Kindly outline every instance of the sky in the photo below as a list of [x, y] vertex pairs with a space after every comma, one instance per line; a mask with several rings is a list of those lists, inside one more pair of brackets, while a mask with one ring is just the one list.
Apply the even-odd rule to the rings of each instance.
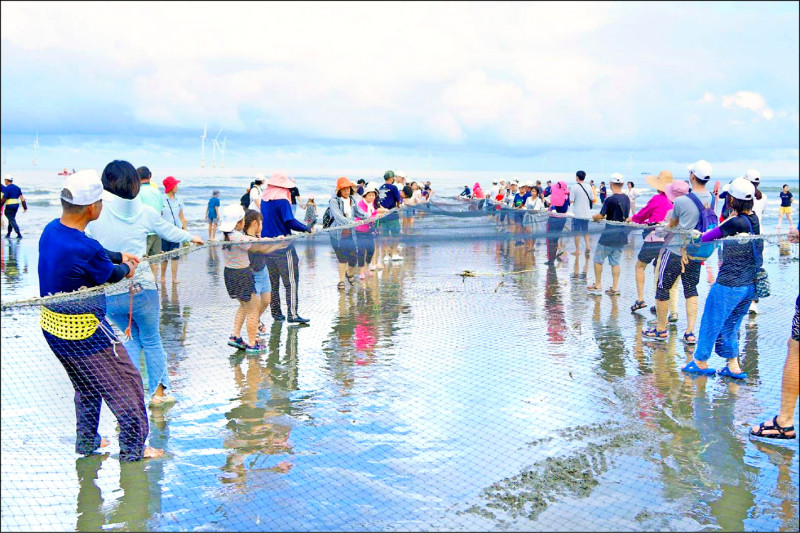
[[355, 174], [402, 167], [409, 172], [468, 171], [487, 176], [493, 172], [585, 170], [594, 174], [657, 172], [662, 168], [677, 170], [704, 158], [723, 174], [739, 175], [752, 166], [767, 174], [796, 177], [800, 171], [798, 102], [800, 98], [799, 3], [567, 2], [456, 3], [88, 2], [1, 2], [0, 7], [0, 139], [6, 168], [32, 168], [34, 135], [39, 137], [38, 165], [42, 168], [101, 168], [112, 159], [126, 159], [138, 165], [200, 169], [203, 131], [207, 124], [204, 173], [223, 163], [218, 152], [214, 158], [213, 139], [226, 140], [225, 167], [327, 174]]

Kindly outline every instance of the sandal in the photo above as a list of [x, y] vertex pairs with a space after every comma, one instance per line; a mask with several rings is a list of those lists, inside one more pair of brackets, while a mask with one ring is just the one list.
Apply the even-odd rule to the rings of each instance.
[[647, 307], [644, 301], [637, 300], [631, 308], [631, 312], [635, 312], [638, 310], [643, 309]]
[[609, 288], [604, 292], [608, 295], [613, 296], [618, 296], [621, 294], [620, 291]]
[[718, 372], [719, 376], [728, 377], [735, 379], [744, 379], [748, 377], [748, 373], [744, 372], [734, 373], [726, 366]]
[[666, 341], [668, 338], [668, 330], [658, 331], [656, 326], [648, 329], [642, 330], [642, 336], [644, 339], [648, 339], [660, 341]]
[[238, 349], [245, 349], [246, 345], [242, 338], [243, 337], [236, 337], [232, 335], [232, 337], [231, 335], [227, 344]]
[[259, 321], [258, 332], [262, 334], [266, 334], [267, 333], [267, 329], [265, 325], [262, 321]]
[[692, 331], [688, 333], [684, 333], [683, 337], [683, 341], [688, 345], [692, 345], [696, 344], [697, 340], [695, 335]]
[[691, 361], [681, 369], [683, 372], [696, 374], [707, 375], [711, 375], [716, 374], [716, 370], [712, 368], [708, 367], [704, 369], [699, 367], [694, 360]]
[[[775, 416], [772, 421], [772, 426], [765, 426], [764, 422], [760, 423], [757, 431], [750, 430], [750, 435], [752, 436], [771, 439], [777, 439], [781, 440], [786, 439], [796, 439], [796, 433], [790, 436], [786, 434], [789, 432], [795, 433], [794, 426], [782, 427], [777, 422], [777, 416]], [[770, 430], [779, 432], [776, 434], [764, 434], [765, 430], [769, 431]]]
[[596, 285], [589, 285], [591, 286], [587, 286], [587, 291], [590, 293], [598, 294], [602, 292], [602, 289]]
[[353, 275], [349, 274], [345, 274], [345, 276], [350, 285], [354, 285], [355, 283], [355, 278]]
[[670, 313], [668, 316], [668, 322], [673, 323], [677, 322], [678, 320], [678, 314], [676, 313]]
[[341, 282], [338, 282], [337, 287], [340, 291], [341, 290], [345, 289], [345, 283], [340, 281]]

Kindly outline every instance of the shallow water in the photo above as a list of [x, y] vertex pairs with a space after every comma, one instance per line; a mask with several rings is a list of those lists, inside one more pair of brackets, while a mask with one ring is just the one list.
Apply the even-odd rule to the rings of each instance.
[[[623, 254], [622, 297], [588, 296], [581, 275], [592, 268], [584, 256], [547, 270], [543, 239], [532, 256], [512, 240], [472, 240], [407, 243], [402, 263], [392, 263], [369, 282], [342, 292], [336, 291], [336, 260], [325, 236], [300, 245], [300, 314], [312, 320], [308, 328], [271, 323], [267, 353], [252, 357], [225, 346], [236, 305], [225, 292], [220, 251], [211, 247], [188, 255], [179, 263], [183, 283], [161, 289], [161, 330], [177, 405], [150, 411], [150, 445], [166, 449], [166, 458], [131, 464], [119, 463], [114, 418], [104, 408], [100, 432], [111, 439], [110, 456], [74, 456], [74, 410], [69, 380], [41, 337], [35, 308], [2, 314], [2, 526], [4, 530], [448, 530], [796, 530], [798, 525], [798, 441], [782, 447], [754, 442], [747, 437], [748, 425], [771, 417], [779, 403], [779, 384], [798, 284], [797, 245], [784, 257], [772, 245], [766, 255], [774, 295], [760, 302], [761, 314], [741, 327], [743, 366], [752, 375], [743, 383], [681, 374], [680, 367], [694, 349], [676, 340], [685, 325], [681, 296], [680, 320], [667, 343], [645, 343], [638, 333], [651, 315], [631, 315], [633, 265], [641, 238]], [[22, 240], [14, 257], [17, 295], [29, 284], [36, 252]], [[13, 249], [5, 243], [4, 301]], [[708, 284], [704, 275], [699, 286], [701, 311]], [[646, 301], [652, 302], [652, 270], [648, 270]], [[464, 269], [487, 275], [462, 277]]]

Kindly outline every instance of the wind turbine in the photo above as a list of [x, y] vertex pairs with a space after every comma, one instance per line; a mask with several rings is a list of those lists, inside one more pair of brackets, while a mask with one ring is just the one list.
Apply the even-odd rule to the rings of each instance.
[[220, 150], [221, 154], [220, 156], [221, 162], [220, 167], [224, 169], [224, 160], [226, 149], [226, 140], [227, 136], [225, 136], [220, 146]]
[[35, 139], [34, 144], [34, 155], [33, 164], [34, 166], [38, 165], [38, 150], [39, 146], [38, 139], [38, 130], [37, 130]]
[[206, 137], [207, 131], [207, 123], [204, 128], [204, 132], [202, 136], [201, 135], [202, 145], [201, 168], [204, 168], [205, 164], [204, 155], [204, 145]]
[[218, 138], [221, 133], [222, 129], [220, 129], [220, 130], [215, 138], [214, 137], [213, 144], [213, 152], [212, 163], [212, 167], [216, 168], [216, 153], [217, 149], [219, 146], [218, 142]]

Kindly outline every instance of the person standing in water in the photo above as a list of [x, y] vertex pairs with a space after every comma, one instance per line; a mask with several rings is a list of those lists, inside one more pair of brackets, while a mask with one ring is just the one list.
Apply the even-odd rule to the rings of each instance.
[[[175, 226], [179, 227], [185, 231], [187, 227], [187, 221], [184, 214], [184, 204], [182, 200], [176, 196], [180, 181], [172, 176], [169, 176], [163, 180], [166, 195], [164, 197], [164, 208], [162, 212], [162, 217]], [[179, 258], [176, 254], [171, 260], [172, 278], [172, 284], [181, 283], [178, 279], [178, 264]], [[179, 249], [181, 245], [177, 242], [167, 241], [162, 239], [162, 252], [168, 252]], [[166, 282], [167, 261], [165, 259], [161, 266], [161, 284]]]
[[6, 238], [11, 238], [12, 229], [16, 232], [18, 240], [22, 238], [19, 226], [16, 221], [16, 217], [20, 203], [22, 205], [24, 212], [27, 212], [27, 204], [20, 188], [13, 183], [14, 177], [10, 174], [6, 174], [5, 179], [5, 190], [3, 194], [2, 204], [5, 209], [5, 216], [8, 220], [8, 230]]
[[207, 215], [206, 219], [208, 223], [208, 241], [216, 240], [216, 235], [219, 218], [220, 199], [219, 201], [219, 190], [212, 190], [212, 196], [208, 202], [207, 211]]
[[[156, 185], [151, 182], [152, 174], [148, 167], [142, 166], [136, 169], [141, 183], [138, 196], [143, 204], [152, 207], [158, 215], [161, 215], [163, 210], [163, 195]], [[162, 245], [161, 238], [155, 233], [151, 233], [147, 235], [146, 247], [143, 258], [144, 257], [160, 254], [162, 250]], [[150, 266], [154, 278], [157, 278], [158, 263], [152, 263]]]

